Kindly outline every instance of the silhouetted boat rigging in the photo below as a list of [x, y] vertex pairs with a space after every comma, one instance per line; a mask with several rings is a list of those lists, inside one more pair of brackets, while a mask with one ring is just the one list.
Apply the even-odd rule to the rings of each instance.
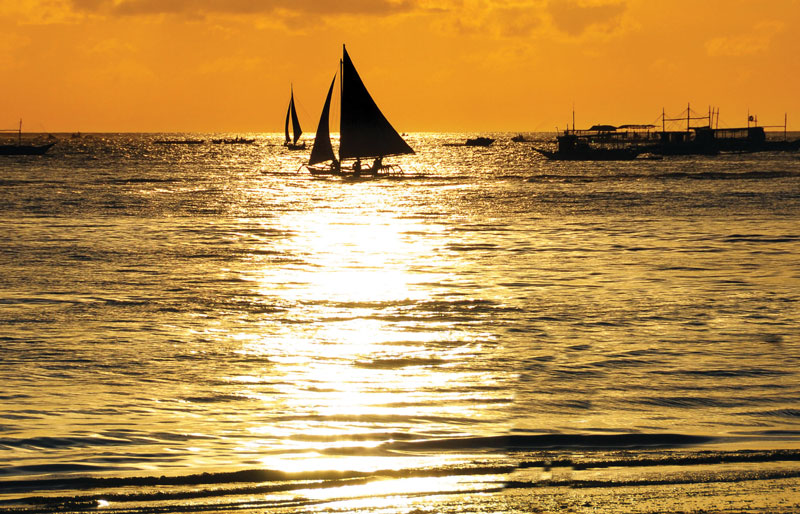
[[[305, 142], [298, 144], [298, 142], [302, 134], [302, 131], [296, 111], [292, 87], [290, 94], [290, 100], [285, 120], [285, 139], [284, 146], [291, 150], [304, 149], [305, 147]], [[290, 140], [290, 123], [291, 121], [292, 136]]]
[[[314, 142], [308, 162], [305, 166], [315, 175], [359, 176], [400, 175], [404, 172], [398, 165], [383, 164], [383, 158], [392, 155], [412, 154], [415, 152], [398, 133], [381, 112], [364, 85], [343, 44], [343, 55], [339, 69], [341, 94], [339, 156], [338, 160], [331, 144], [329, 125], [330, 105], [336, 77], [332, 80], [320, 118]], [[361, 158], [375, 159], [370, 167], [361, 169]], [[341, 163], [348, 159], [354, 159], [353, 165], [345, 168]]]
[[18, 136], [16, 143], [6, 144], [0, 144], [0, 155], [44, 155], [51, 147], [55, 145], [55, 142], [40, 144], [22, 144], [22, 120], [20, 120], [18, 129], [0, 130], [0, 132], [17, 132]]
[[[585, 130], [576, 130], [573, 113], [573, 130], [567, 128], [562, 135], [557, 136], [557, 151], [535, 148], [540, 153], [552, 160], [630, 160], [642, 155], [660, 156], [677, 155], [716, 155], [722, 152], [797, 151], [800, 147], [800, 140], [788, 141], [786, 130], [786, 116], [783, 124], [784, 140], [768, 140], [763, 126], [757, 126], [757, 119], [749, 115], [747, 127], [719, 128], [719, 112], [709, 109], [708, 115], [697, 115], [688, 105], [683, 114], [676, 118], [667, 118], [666, 113], [662, 110], [660, 131], [654, 130], [656, 125], [595, 125]], [[686, 121], [685, 130], [668, 130], [666, 124], [668, 122]], [[716, 113], [717, 127], [712, 125]], [[692, 125], [702, 119], [703, 125]]]
[[[662, 108], [662, 130], [659, 135], [659, 141], [645, 147], [645, 151], [663, 155], [715, 155], [722, 152], [733, 153], [747, 153], [769, 151], [797, 151], [800, 147], [800, 140], [789, 141], [787, 137], [787, 115], [784, 116], [784, 126], [775, 125], [770, 128], [783, 128], [784, 140], [767, 140], [765, 126], [758, 126], [757, 117], [748, 114], [747, 127], [719, 128], [719, 110], [709, 109], [708, 115], [697, 115], [688, 105], [684, 116], [676, 118], [667, 118]], [[686, 119], [686, 129], [666, 131], [666, 121], [682, 121]], [[707, 120], [706, 124], [695, 126], [690, 125], [692, 120]], [[716, 126], [713, 125], [716, 115]]]
[[562, 135], [557, 136], [557, 150], [553, 151], [540, 148], [533, 148], [550, 160], [601, 160], [605, 161], [620, 160], [631, 160], [636, 158], [642, 150], [616, 138], [613, 133], [617, 128], [604, 125], [600, 126], [596, 125], [587, 130], [566, 129]]

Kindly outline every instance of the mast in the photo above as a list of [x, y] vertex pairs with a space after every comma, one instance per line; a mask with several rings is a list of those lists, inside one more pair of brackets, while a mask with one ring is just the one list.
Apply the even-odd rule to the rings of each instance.
[[[343, 59], [340, 59], [339, 66], [339, 84], [340, 88], [339, 101], [339, 105], [340, 109], [339, 114], [339, 126], [340, 140], [339, 157], [340, 163], [342, 159], [341, 152], [341, 145], [342, 123], [342, 111], [344, 88], [344, 76]], [[345, 46], [343, 43], [343, 55], [345, 51]]]
[[22, 119], [20, 118], [19, 124], [18, 137], [18, 145], [21, 145], [22, 124]]
[[292, 107], [293, 99], [293, 91], [290, 95], [290, 100], [285, 119], [285, 144], [288, 144], [290, 142], [289, 129], [290, 115]]
[[691, 104], [687, 103], [687, 132], [691, 131], [690, 130], [690, 126], [691, 112], [690, 105]]
[[293, 90], [292, 90], [290, 102], [290, 106], [293, 129], [293, 143], [296, 145], [302, 134], [302, 131], [297, 114], [294, 100], [293, 95]]

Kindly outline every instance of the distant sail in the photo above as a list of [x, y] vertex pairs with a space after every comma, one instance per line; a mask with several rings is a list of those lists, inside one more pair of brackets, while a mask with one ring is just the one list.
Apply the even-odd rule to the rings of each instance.
[[336, 159], [331, 143], [329, 125], [329, 118], [331, 99], [336, 78], [335, 75], [330, 86], [324, 106], [321, 114], [308, 164], [312, 165], [327, 161], [335, 161]]
[[405, 142], [384, 116], [368, 92], [353, 65], [344, 48], [341, 75], [342, 86], [339, 159], [353, 158], [376, 157], [403, 154], [411, 154], [415, 151]]
[[286, 116], [285, 125], [285, 144], [290, 142], [289, 124], [291, 119], [293, 136], [291, 140], [296, 145], [302, 134], [302, 131], [296, 111], [293, 96], [293, 89], [290, 96], [290, 101]]

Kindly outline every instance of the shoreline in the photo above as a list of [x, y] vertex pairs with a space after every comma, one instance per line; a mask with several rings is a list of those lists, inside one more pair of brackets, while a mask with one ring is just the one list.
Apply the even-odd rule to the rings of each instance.
[[0, 481], [0, 513], [77, 512], [139, 513], [202, 512], [307, 512], [398, 512], [545, 512], [566, 510], [578, 512], [794, 512], [800, 507], [800, 449], [728, 450], [702, 445], [690, 447], [619, 449], [580, 448], [510, 452], [506, 455], [475, 455], [460, 464], [429, 468], [364, 471], [323, 471], [296, 473], [262, 470], [217, 473], [209, 472], [173, 476], [123, 477], [81, 477]]

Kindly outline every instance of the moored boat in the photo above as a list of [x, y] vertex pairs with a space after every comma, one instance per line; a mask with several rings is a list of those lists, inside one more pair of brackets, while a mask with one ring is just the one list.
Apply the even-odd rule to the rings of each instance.
[[[678, 118], [667, 118], [662, 108], [662, 130], [658, 135], [658, 140], [643, 149], [647, 152], [659, 155], [715, 155], [721, 153], [748, 153], [768, 151], [797, 151], [800, 147], [800, 140], [789, 141], [786, 130], [787, 116], [784, 116], [784, 126], [775, 125], [770, 128], [783, 128], [783, 140], [771, 140], [767, 138], [764, 125], [759, 127], [757, 117], [748, 114], [747, 125], [743, 127], [719, 128], [719, 110], [709, 108], [708, 115], [699, 115], [688, 107]], [[666, 121], [686, 121], [685, 130], [666, 130]], [[702, 125], [692, 126], [692, 121], [704, 121]]]
[[234, 137], [236, 138], [220, 138], [212, 139], [212, 144], [245, 144], [247, 145], [256, 143], [254, 138]]
[[41, 144], [31, 143], [22, 144], [22, 120], [20, 120], [18, 129], [4, 130], [0, 130], [0, 132], [17, 132], [17, 141], [14, 143], [0, 144], [0, 155], [44, 155], [50, 148], [56, 144], [55, 141]]
[[489, 146], [495, 141], [493, 138], [485, 137], [479, 137], [466, 139], [465, 146]]
[[557, 147], [556, 151], [540, 148], [533, 148], [550, 160], [601, 161], [630, 160], [637, 158], [642, 151], [640, 148], [621, 142], [613, 135], [617, 128], [607, 125], [597, 125], [585, 130], [566, 129], [563, 134], [556, 137]]
[[205, 140], [201, 139], [160, 139], [155, 141], [152, 143], [162, 145], [200, 145], [205, 143]]
[[47, 143], [45, 144], [4, 144], [0, 145], [0, 155], [43, 155], [56, 143]]

